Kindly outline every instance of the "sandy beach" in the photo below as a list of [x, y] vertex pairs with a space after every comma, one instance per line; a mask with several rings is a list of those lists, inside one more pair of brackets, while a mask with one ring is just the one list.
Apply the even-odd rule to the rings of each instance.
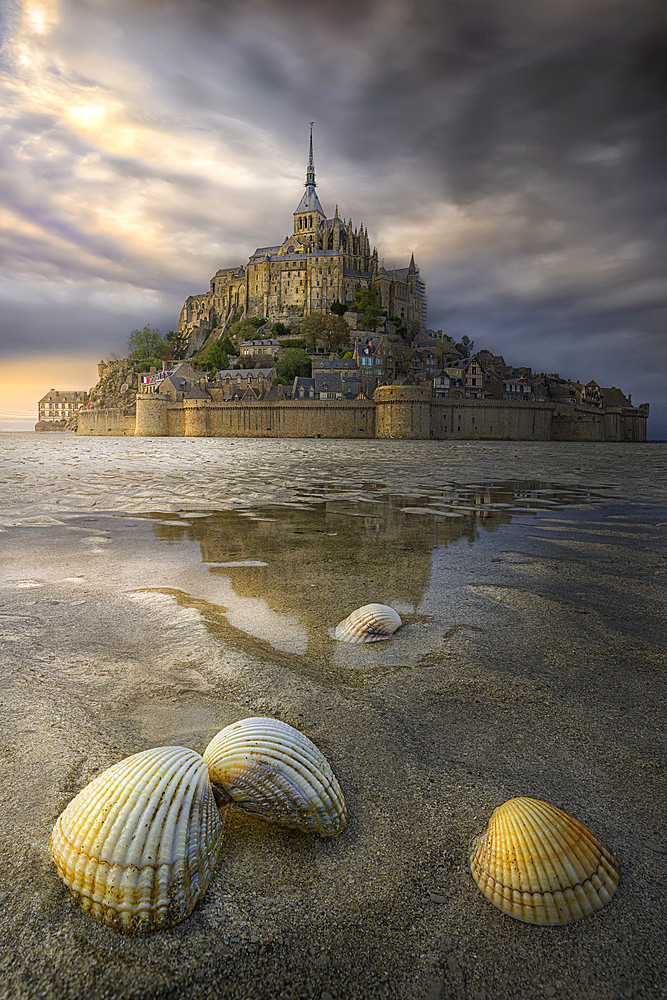
[[[289, 1000], [496, 998], [651, 998], [665, 995], [664, 682], [665, 446], [213, 440], [137, 441], [6, 434], [1, 468], [7, 492], [0, 537], [1, 626], [0, 997], [7, 998], [161, 998]], [[329, 758], [346, 798], [350, 824], [341, 836], [327, 841], [271, 825], [227, 807], [222, 858], [206, 893], [189, 918], [170, 930], [131, 936], [113, 931], [84, 914], [58, 878], [47, 849], [51, 827], [70, 799], [107, 766], [148, 747], [180, 744], [201, 753], [212, 736], [230, 722], [256, 714], [279, 718], [303, 731]], [[602, 911], [565, 927], [536, 927], [506, 917], [481, 895], [468, 870], [469, 847], [497, 805], [518, 794], [547, 800], [583, 822], [617, 858], [621, 875], [617, 895]], [[358, 605], [377, 600], [397, 608], [406, 625], [387, 643], [351, 647], [332, 641], [326, 632]]]

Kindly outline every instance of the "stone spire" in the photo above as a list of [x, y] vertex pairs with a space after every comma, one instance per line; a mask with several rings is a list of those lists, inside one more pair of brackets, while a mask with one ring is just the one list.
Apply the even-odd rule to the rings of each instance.
[[[316, 212], [326, 218], [325, 214], [320, 204], [316, 191], [315, 171], [313, 157], [312, 129], [314, 122], [310, 122], [310, 134], [309, 157], [306, 174], [305, 191], [298, 206], [297, 207], [294, 214], [296, 216], [308, 213]], [[315, 229], [318, 223], [311, 224], [312, 220], [310, 214], [308, 214], [307, 226], [302, 225], [298, 231], [303, 231], [304, 228]], [[295, 232], [297, 232], [297, 222], [295, 218]]]
[[305, 186], [309, 186], [316, 187], [315, 175], [315, 171], [313, 157], [313, 148], [312, 131], [314, 122], [310, 121], [310, 134], [309, 155], [309, 159], [307, 167]]
[[408, 270], [408, 274], [415, 274], [416, 272], [416, 267], [414, 259], [414, 253], [412, 253], [410, 262]]

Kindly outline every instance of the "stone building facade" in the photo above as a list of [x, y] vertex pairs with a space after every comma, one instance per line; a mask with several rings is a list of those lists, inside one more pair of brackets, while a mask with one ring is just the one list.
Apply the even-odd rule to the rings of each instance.
[[63, 428], [66, 422], [77, 414], [79, 408], [84, 404], [87, 394], [85, 390], [59, 390], [51, 389], [38, 402], [38, 421], [34, 429], [40, 431], [52, 429], [57, 431]]
[[401, 322], [426, 324], [426, 287], [412, 256], [407, 267], [388, 269], [381, 265], [377, 248], [371, 245], [367, 228], [340, 217], [337, 205], [333, 217], [328, 218], [317, 196], [313, 154], [311, 122], [309, 155], [304, 192], [293, 214], [292, 231], [280, 243], [257, 248], [246, 264], [221, 269], [211, 278], [208, 292], [188, 297], [181, 311], [178, 332], [187, 336], [191, 351], [199, 348], [211, 328], [224, 325], [234, 315], [293, 318], [316, 312], [327, 313], [334, 301], [351, 306], [357, 289], [368, 289], [374, 292], [387, 315]]

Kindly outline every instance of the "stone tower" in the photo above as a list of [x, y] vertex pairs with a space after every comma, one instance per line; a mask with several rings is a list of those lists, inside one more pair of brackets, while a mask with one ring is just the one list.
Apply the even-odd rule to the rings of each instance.
[[309, 158], [306, 172], [305, 191], [294, 213], [294, 234], [297, 235], [316, 238], [319, 229], [326, 220], [326, 216], [319, 201], [316, 191], [315, 169], [314, 167], [312, 130], [314, 122], [310, 122], [310, 133]]

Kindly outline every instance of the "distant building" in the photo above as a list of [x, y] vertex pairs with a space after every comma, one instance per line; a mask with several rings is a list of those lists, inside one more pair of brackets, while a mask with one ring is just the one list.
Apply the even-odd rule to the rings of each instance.
[[[84, 404], [87, 394], [86, 390], [58, 390], [52, 389], [38, 401], [38, 423], [35, 428], [36, 430], [55, 429], [60, 429], [71, 417], [75, 416], [79, 408]], [[52, 428], [39, 426], [39, 424], [54, 425]]]

